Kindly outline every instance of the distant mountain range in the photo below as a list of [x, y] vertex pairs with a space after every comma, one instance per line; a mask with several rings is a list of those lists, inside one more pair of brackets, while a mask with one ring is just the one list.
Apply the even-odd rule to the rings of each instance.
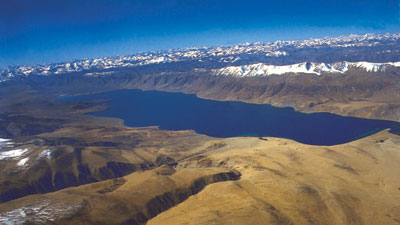
[[[278, 41], [271, 43], [248, 43], [236, 45], [211, 47], [197, 47], [164, 51], [148, 52], [124, 56], [77, 60], [69, 62], [30, 66], [16, 66], [0, 69], [0, 82], [19, 77], [24, 77], [32, 75], [55, 75], [76, 72], [89, 72], [107, 71], [115, 69], [149, 66], [157, 67], [177, 67], [172, 70], [190, 70], [195, 68], [218, 69], [213, 73], [227, 75], [228, 71], [233, 70], [234, 75], [239, 75], [236, 68], [244, 69], [244, 73], [240, 76], [247, 74], [251, 76], [290, 73], [306, 73], [337, 72], [341, 73], [346, 72], [348, 68], [353, 67], [363, 68], [367, 71], [375, 72], [389, 65], [398, 66], [395, 62], [400, 61], [400, 34], [387, 34], [381, 35], [367, 34], [362, 36], [354, 35], [331, 38], [314, 39], [298, 41]], [[368, 63], [366, 62], [389, 63], [387, 65]], [[254, 68], [258, 72], [250, 72]], [[286, 67], [278, 67], [284, 65]], [[266, 71], [265, 73], [259, 71]]]

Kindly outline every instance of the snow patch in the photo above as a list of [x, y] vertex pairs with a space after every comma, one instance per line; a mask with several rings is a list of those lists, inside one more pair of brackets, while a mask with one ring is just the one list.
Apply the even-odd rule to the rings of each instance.
[[0, 152], [0, 160], [2, 160], [6, 159], [19, 157], [21, 156], [29, 150], [30, 149], [27, 148], [23, 149], [19, 149], [13, 150], [2, 152]]
[[11, 139], [6, 139], [0, 138], [0, 143], [5, 142], [11, 141]]
[[17, 163], [17, 166], [25, 166], [25, 165], [29, 159], [29, 157], [22, 159]]
[[281, 51], [277, 50], [279, 51], [268, 52], [267, 51], [266, 56], [281, 57], [279, 56], [286, 56], [289, 54], [285, 51]]
[[400, 62], [388, 62], [390, 63], [386, 63], [395, 67], [400, 67]]
[[0, 138], [0, 149], [3, 147], [12, 147], [14, 143], [13, 143], [11, 139], [6, 139]]
[[349, 64], [355, 67], [359, 67], [364, 69], [368, 72], [378, 72], [384, 64], [380, 63], [361, 62], [357, 62], [355, 63], [351, 63]]
[[23, 207], [8, 211], [4, 212], [0, 212], [0, 224], [11, 225], [22, 225], [27, 223], [32, 224], [46, 224], [53, 221], [69, 216], [77, 211], [81, 208], [81, 205], [68, 205], [56, 203], [53, 203], [49, 201], [36, 202], [38, 203], [29, 204], [29, 206]]
[[39, 158], [46, 158], [50, 160], [51, 158], [51, 154], [53, 150], [51, 149], [47, 149], [43, 150], [39, 155]]

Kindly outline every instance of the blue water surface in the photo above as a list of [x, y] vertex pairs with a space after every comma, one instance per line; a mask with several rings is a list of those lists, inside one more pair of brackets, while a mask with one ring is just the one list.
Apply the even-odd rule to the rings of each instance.
[[388, 128], [396, 131], [400, 130], [400, 123], [390, 121], [365, 119], [352, 117], [345, 117], [327, 113], [316, 113], [308, 114], [297, 112], [290, 108], [280, 108], [262, 104], [253, 104], [230, 101], [218, 101], [201, 99], [191, 94], [174, 93], [155, 91], [144, 91], [133, 89], [135, 90], [120, 90], [95, 94], [75, 96], [63, 96], [58, 99], [62, 101], [75, 101], [110, 100], [110, 108], [106, 110], [90, 113], [97, 116], [122, 118], [127, 126], [137, 127], [150, 126], [158, 126], [162, 129], [171, 130], [183, 130], [192, 129], [198, 133], [216, 137], [255, 136], [268, 136], [292, 139], [306, 144], [319, 145], [332, 145], [346, 143]]

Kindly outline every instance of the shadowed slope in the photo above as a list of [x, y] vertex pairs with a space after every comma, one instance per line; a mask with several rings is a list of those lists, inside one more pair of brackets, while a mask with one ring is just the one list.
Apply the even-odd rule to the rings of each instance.
[[[118, 224], [144, 224], [147, 220], [185, 200], [190, 196], [199, 192], [207, 185], [217, 182], [235, 180], [239, 179], [239, 174], [220, 168], [181, 169], [176, 171], [172, 168], [164, 167], [141, 173], [134, 173], [125, 177], [67, 189], [56, 192], [43, 195], [38, 195], [30, 196], [5, 203], [0, 206], [0, 223], [4, 223], [9, 222], [17, 224], [29, 223], [40, 224], [107, 224], [113, 225]], [[21, 216], [17, 217], [12, 215], [19, 212], [23, 212], [25, 216]], [[31, 213], [40, 208], [41, 213]]]

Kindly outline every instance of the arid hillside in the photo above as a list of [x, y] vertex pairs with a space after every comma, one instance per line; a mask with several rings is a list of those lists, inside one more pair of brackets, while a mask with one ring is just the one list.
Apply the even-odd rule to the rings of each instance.
[[123, 177], [66, 189], [46, 194], [29, 196], [1, 204], [0, 209], [2, 222], [11, 221], [17, 224], [27, 223], [40, 224], [145, 224], [223, 224], [390, 224], [398, 224], [400, 219], [399, 167], [400, 155], [400, 137], [384, 131], [375, 135], [347, 144], [329, 147], [305, 145], [288, 140], [275, 138], [234, 138], [214, 140], [204, 143], [204, 146], [216, 145], [220, 147], [179, 161], [176, 168], [165, 166], [144, 172], [136, 172]]

